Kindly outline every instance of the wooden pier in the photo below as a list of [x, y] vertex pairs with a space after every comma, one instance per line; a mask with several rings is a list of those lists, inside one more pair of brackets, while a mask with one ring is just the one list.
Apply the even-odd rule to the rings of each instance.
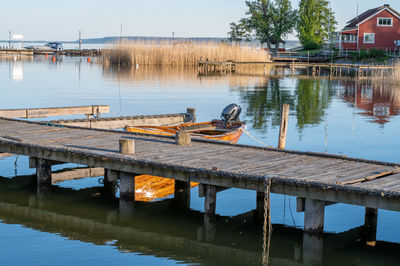
[[50, 124], [55, 125], [61, 125], [83, 127], [89, 128], [106, 129], [121, 129], [128, 125], [129, 126], [140, 126], [147, 125], [151, 126], [170, 125], [177, 125], [185, 123], [193, 122], [195, 119], [195, 114], [190, 111], [189, 109], [187, 113], [168, 114], [158, 115], [149, 115], [129, 116], [113, 117], [109, 117], [86, 119], [74, 119], [58, 120], [46, 121]]
[[34, 54], [33, 50], [27, 49], [0, 49], [0, 56], [15, 55], [17, 55], [22, 56], [20, 55], [29, 56], [33, 56]]
[[[377, 217], [376, 208], [400, 211], [400, 177], [398, 164], [349, 158], [342, 156], [317, 153], [292, 151], [270, 148], [264, 148], [241, 145], [234, 145], [199, 139], [193, 139], [190, 145], [185, 146], [177, 145], [175, 139], [167, 137], [159, 137], [109, 130], [83, 128], [68, 126], [61, 127], [38, 122], [23, 121], [0, 117], [0, 152], [29, 156], [36, 167], [38, 184], [39, 188], [49, 186], [52, 182], [51, 165], [63, 163], [75, 163], [92, 167], [100, 167], [105, 169], [105, 183], [120, 180], [120, 199], [122, 208], [132, 205], [135, 197], [134, 180], [137, 175], [146, 174], [175, 179], [178, 188], [185, 193], [190, 193], [189, 182], [198, 182], [204, 187], [205, 205], [205, 216], [215, 215], [216, 193], [224, 189], [231, 188], [251, 189], [264, 194], [267, 180], [271, 181], [271, 192], [294, 196], [298, 197], [298, 211], [305, 211], [305, 231], [311, 233], [319, 233], [323, 231], [325, 206], [334, 203], [345, 203], [367, 207], [367, 217]], [[123, 147], [129, 141], [132, 146], [129, 150]], [[259, 212], [263, 210], [263, 203], [259, 202]], [[185, 200], [191, 200], [186, 195]]]
[[24, 55], [29, 56], [38, 55], [53, 54], [69, 56], [81, 56], [98, 57], [102, 55], [102, 50], [100, 49], [84, 49], [80, 50], [74, 49], [65, 49], [60, 51], [54, 50], [48, 49], [50, 50], [38, 49], [13, 49], [3, 48], [5, 49], [0, 49], [0, 56], [3, 55]]
[[109, 113], [110, 109], [109, 105], [89, 105], [87, 106], [58, 107], [40, 108], [33, 108], [11, 109], [0, 109], [0, 117], [15, 118], [22, 118], [27, 119], [36, 118], [40, 118], [52, 116], [78, 115], [83, 114], [88, 118], [93, 117], [98, 118], [101, 114], [105, 113]]
[[328, 63], [315, 63], [299, 62], [294, 60], [290, 62], [236, 62], [232, 61], [224, 62], [202, 61], [198, 61], [198, 70], [199, 74], [204, 75], [215, 73], [232, 73], [236, 72], [239, 66], [246, 66], [263, 67], [265, 71], [267, 68], [284, 69], [289, 69], [294, 76], [296, 70], [301, 69], [306, 70], [309, 76], [320, 76], [339, 77], [352, 76], [358, 78], [369, 78], [373, 77], [378, 78], [382, 78], [391, 77], [398, 67], [390, 65], [389, 66], [383, 65], [346, 64]]

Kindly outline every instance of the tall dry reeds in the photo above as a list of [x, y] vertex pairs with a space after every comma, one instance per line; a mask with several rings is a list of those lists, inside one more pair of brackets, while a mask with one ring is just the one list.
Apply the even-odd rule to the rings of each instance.
[[268, 53], [260, 49], [249, 47], [243, 47], [236, 45], [232, 45], [225, 43], [201, 42], [173, 42], [169, 41], [165, 42], [131, 41], [126, 41], [118, 43], [103, 51], [103, 63], [109, 65], [116, 65], [127, 66], [134, 65], [157, 66], [196, 66], [199, 60], [205, 60], [222, 62], [227, 61], [238, 61], [267, 62], [271, 60]]

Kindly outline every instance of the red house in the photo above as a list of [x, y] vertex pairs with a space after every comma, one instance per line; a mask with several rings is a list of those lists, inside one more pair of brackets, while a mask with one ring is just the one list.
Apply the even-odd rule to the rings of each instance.
[[365, 49], [366, 50], [374, 48], [377, 49], [382, 49], [390, 51], [400, 50], [400, 14], [386, 3], [385, 5], [369, 10], [350, 20], [343, 30], [339, 34], [339, 40], [338, 44], [340, 49], [357, 50]]

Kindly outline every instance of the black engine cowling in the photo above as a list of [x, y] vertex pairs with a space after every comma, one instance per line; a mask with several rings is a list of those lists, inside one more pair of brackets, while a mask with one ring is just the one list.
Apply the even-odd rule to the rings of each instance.
[[235, 104], [230, 104], [224, 108], [221, 114], [221, 118], [225, 123], [229, 123], [240, 120], [239, 119], [239, 116], [242, 110], [242, 109], [239, 105]]

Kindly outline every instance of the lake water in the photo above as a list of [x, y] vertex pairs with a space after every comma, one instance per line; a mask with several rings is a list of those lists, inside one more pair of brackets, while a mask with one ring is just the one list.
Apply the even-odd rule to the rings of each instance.
[[[325, 152], [400, 163], [399, 149], [400, 123], [400, 89], [393, 86], [363, 81], [273, 77], [248, 70], [233, 75], [199, 76], [196, 70], [142, 68], [120, 71], [115, 71], [105, 68], [94, 59], [89, 62], [84, 58], [64, 58], [56, 63], [43, 56], [31, 58], [4, 58], [0, 60], [1, 108], [50, 107], [101, 104], [110, 105], [112, 111], [104, 116], [174, 113], [183, 112], [189, 107], [197, 108], [198, 122], [218, 118], [222, 109], [230, 103], [238, 103], [243, 109], [241, 119], [247, 122], [249, 134], [267, 145], [276, 146], [278, 139], [280, 105], [286, 102], [291, 106], [286, 149]], [[262, 225], [253, 212], [256, 206], [255, 192], [236, 189], [227, 190], [218, 194], [216, 232], [214, 240], [206, 240], [203, 236], [203, 199], [198, 197], [197, 187], [192, 188], [190, 211], [179, 208], [172, 197], [149, 203], [139, 203], [133, 216], [125, 217], [118, 213], [118, 200], [107, 200], [98, 196], [101, 188], [99, 177], [63, 182], [56, 185], [52, 194], [44, 198], [38, 196], [32, 182], [33, 169], [28, 169], [28, 158], [20, 156], [0, 158], [0, 256], [2, 265], [129, 265], [172, 265], [176, 264], [213, 265], [257, 265], [261, 264], [262, 238]], [[326, 207], [323, 265], [398, 265], [400, 254], [400, 213], [379, 210], [377, 241], [376, 247], [367, 246], [356, 237], [348, 243], [344, 238], [352, 233], [347, 231], [364, 223], [364, 208], [350, 205], [339, 204]], [[271, 265], [302, 265], [303, 233], [303, 213], [296, 213], [296, 198], [273, 194], [271, 201], [273, 230], [271, 246]], [[261, 145], [245, 133], [238, 143]], [[56, 166], [55, 170], [76, 165]]]

